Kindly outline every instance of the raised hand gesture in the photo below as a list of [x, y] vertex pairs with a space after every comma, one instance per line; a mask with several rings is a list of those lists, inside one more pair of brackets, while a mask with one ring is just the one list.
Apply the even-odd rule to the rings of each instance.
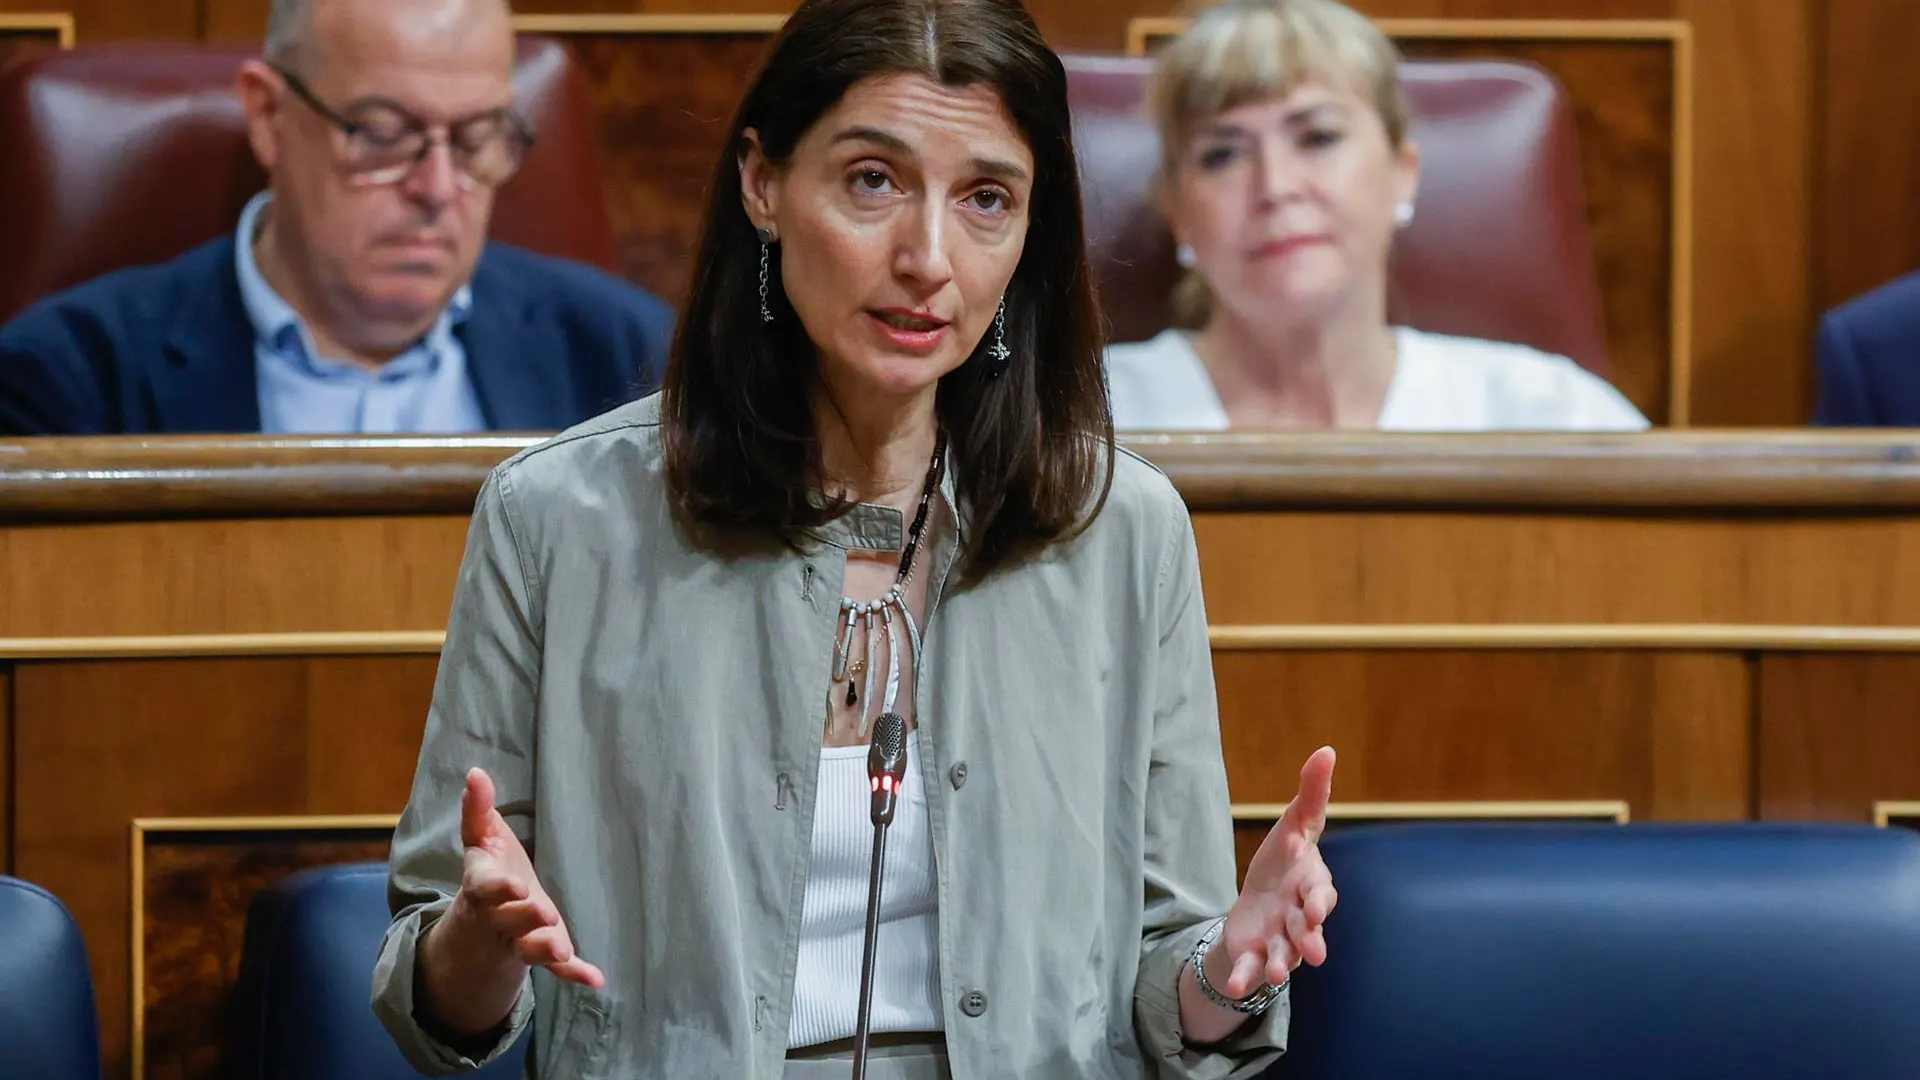
[[464, 848], [463, 880], [446, 919], [473, 935], [466, 940], [491, 944], [523, 965], [548, 968], [556, 977], [598, 989], [606, 980], [599, 968], [577, 956], [564, 920], [539, 881], [526, 850], [495, 807], [495, 787], [485, 771], [476, 767], [468, 772], [461, 808], [461, 837]]
[[[1248, 867], [1242, 890], [1231, 910], [1214, 952], [1232, 962], [1231, 975], [1215, 984], [1222, 995], [1244, 999], [1263, 983], [1282, 984], [1299, 964], [1322, 965], [1328, 954], [1322, 927], [1337, 903], [1337, 894], [1318, 847], [1331, 794], [1335, 752], [1325, 746], [1311, 755], [1301, 770], [1298, 794], [1262, 843]], [[1210, 963], [1209, 975], [1218, 980]]]

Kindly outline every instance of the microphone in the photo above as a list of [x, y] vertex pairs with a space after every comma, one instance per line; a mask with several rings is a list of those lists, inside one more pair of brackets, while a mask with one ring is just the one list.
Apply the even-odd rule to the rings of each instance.
[[900, 788], [906, 772], [906, 730], [904, 718], [889, 711], [875, 720], [868, 758], [869, 779], [872, 794], [871, 815], [875, 830], [871, 858], [860, 991], [852, 1075], [855, 1080], [864, 1080], [868, 1053], [879, 912], [882, 884], [886, 830], [894, 818]]
[[885, 713], [876, 719], [868, 757], [868, 767], [872, 798], [871, 814], [874, 825], [883, 827], [892, 823], [906, 766], [905, 720], [894, 713]]

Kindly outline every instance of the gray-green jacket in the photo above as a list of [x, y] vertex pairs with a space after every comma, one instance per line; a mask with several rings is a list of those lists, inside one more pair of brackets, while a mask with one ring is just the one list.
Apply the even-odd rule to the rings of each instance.
[[[901, 515], [863, 505], [796, 551], [774, 539], [700, 538], [673, 512], [666, 487], [656, 398], [617, 410], [504, 462], [485, 483], [473, 517], [411, 799], [393, 843], [390, 894], [395, 914], [372, 986], [376, 1011], [415, 1066], [441, 1074], [477, 1065], [424, 1033], [412, 1017], [415, 941], [444, 910], [461, 877], [458, 806], [466, 770], [481, 765], [494, 777], [502, 813], [526, 844], [582, 955], [608, 975], [599, 993], [534, 973], [495, 1052], [534, 1025], [529, 1074], [561, 1080], [708, 1077], [778, 1080], [783, 1070], [838, 597], [848, 548], [899, 546]], [[1195, 543], [1184, 504], [1158, 470], [1122, 452], [1108, 504], [1085, 533], [963, 587], [952, 529], [935, 534], [923, 679], [915, 700], [937, 866], [940, 966], [945, 1031], [955, 1079], [1255, 1076], [1285, 1043], [1285, 1006], [1209, 1052], [1184, 1046], [1178, 1030], [1178, 976], [1195, 939], [1235, 898], [1230, 812]]]

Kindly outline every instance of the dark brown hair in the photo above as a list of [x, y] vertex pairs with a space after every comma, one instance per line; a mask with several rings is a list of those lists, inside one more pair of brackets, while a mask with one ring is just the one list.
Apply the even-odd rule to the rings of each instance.
[[1102, 366], [1100, 322], [1086, 259], [1081, 201], [1063, 66], [1018, 0], [806, 0], [786, 22], [732, 122], [726, 150], [714, 170], [689, 299], [677, 332], [663, 393], [668, 482], [682, 511], [704, 524], [770, 530], [789, 541], [851, 508], [821, 495], [821, 456], [809, 401], [818, 366], [815, 348], [778, 285], [768, 292], [774, 322], [759, 319], [759, 241], [743, 206], [738, 161], [751, 128], [771, 164], [784, 167], [806, 132], [861, 80], [894, 73], [918, 74], [947, 87], [985, 87], [999, 96], [1036, 160], [1026, 246], [1006, 294], [1006, 340], [1014, 355], [996, 378], [987, 340], [939, 385], [936, 411], [951, 444], [954, 481], [968, 517], [963, 526], [969, 572], [983, 571], [1021, 550], [1073, 535], [1097, 513], [1112, 482], [1113, 428]]

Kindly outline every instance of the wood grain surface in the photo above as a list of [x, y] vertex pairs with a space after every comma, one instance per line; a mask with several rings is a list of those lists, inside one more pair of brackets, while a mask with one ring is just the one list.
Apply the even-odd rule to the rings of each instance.
[[1760, 661], [1759, 816], [1779, 820], [1861, 820], [1875, 801], [1920, 800], [1920, 656], [1856, 655], [1769, 655]]
[[[1511, 434], [1429, 435], [1365, 433], [1179, 435], [1133, 432], [1120, 440], [1168, 474], [1197, 513], [1317, 509], [1626, 511], [1630, 510], [1884, 512], [1920, 507], [1920, 433], [1779, 431], [1586, 435]], [[289, 518], [382, 515], [466, 515], [488, 470], [537, 437], [506, 435], [481, 438], [351, 437], [314, 442], [255, 436], [0, 439], [0, 524], [188, 518]]]
[[[430, 695], [436, 657], [385, 657], [69, 662], [24, 665], [16, 670], [16, 781], [15, 855], [18, 873], [61, 896], [83, 928], [91, 959], [110, 1075], [125, 1075], [130, 1059], [131, 873], [129, 837], [135, 818], [399, 813], [407, 797]], [[205, 962], [226, 965], [232, 956], [215, 956]]]
[[1223, 739], [1234, 801], [1284, 804], [1297, 792], [1299, 766], [1316, 747], [1333, 744], [1339, 752], [1335, 797], [1346, 802], [1625, 800], [1637, 820], [1737, 820], [1747, 816], [1750, 801], [1747, 674], [1741, 658], [1717, 654], [1549, 650], [1499, 653], [1436, 651], [1215, 654]]
[[258, 1005], [234, 996], [249, 905], [259, 892], [292, 873], [317, 866], [387, 859], [386, 836], [339, 830], [252, 832], [147, 833], [144, 855], [142, 922], [145, 1024], [145, 1076], [150, 1080], [222, 1080], [233, 1075], [229, 1050], [241, 1023], [240, 1012]]

